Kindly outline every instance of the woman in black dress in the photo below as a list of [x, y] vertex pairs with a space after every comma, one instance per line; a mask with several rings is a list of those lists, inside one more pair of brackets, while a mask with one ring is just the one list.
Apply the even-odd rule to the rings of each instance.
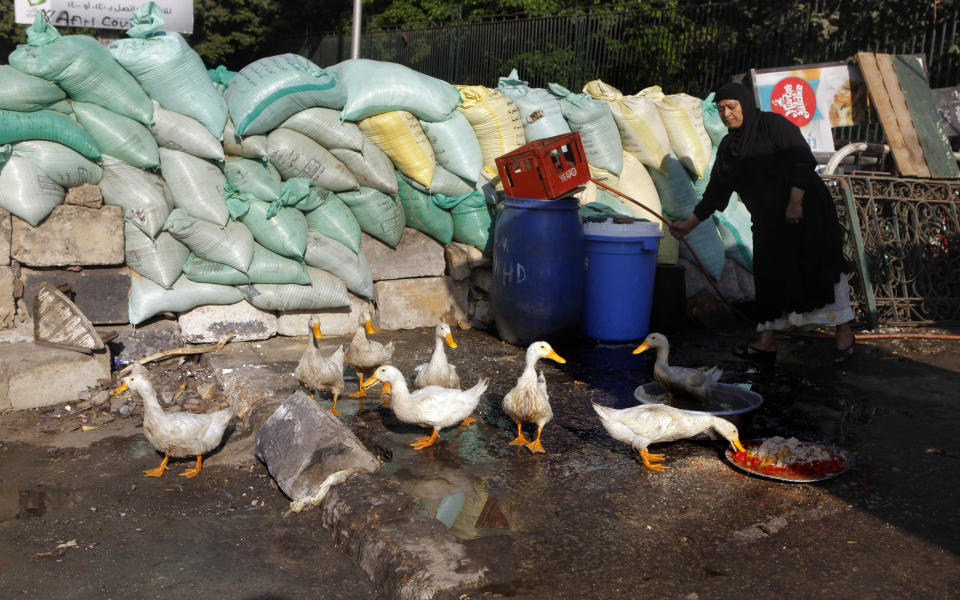
[[836, 362], [843, 362], [853, 355], [854, 338], [848, 322], [853, 319], [847, 279], [843, 273], [842, 234], [833, 200], [823, 181], [815, 171], [816, 161], [799, 128], [781, 115], [756, 110], [748, 90], [738, 83], [728, 83], [721, 87], [715, 96], [720, 116], [729, 131], [718, 147], [714, 168], [701, 201], [687, 220], [670, 223], [673, 235], [684, 235], [714, 212], [725, 208], [733, 192], [737, 193], [751, 214], [754, 248], [754, 273], [759, 337], [755, 342], [737, 349], [738, 356], [769, 363], [775, 359], [776, 345], [775, 330], [806, 325], [836, 325]]

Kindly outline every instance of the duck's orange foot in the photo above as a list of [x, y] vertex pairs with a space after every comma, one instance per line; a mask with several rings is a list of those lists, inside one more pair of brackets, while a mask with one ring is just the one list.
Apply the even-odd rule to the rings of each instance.
[[349, 395], [351, 396], [348, 397], [355, 398], [363, 398], [367, 397], [365, 390], [361, 389], [356, 392]]
[[148, 477], [161, 477], [168, 468], [167, 465], [169, 456], [165, 456], [161, 463], [158, 467], [154, 469], [144, 470], [144, 475]]
[[192, 478], [199, 474], [201, 470], [202, 464], [202, 456], [197, 456], [196, 466], [188, 469], [179, 474], [180, 476], [188, 478]]
[[528, 446], [531, 442], [525, 438], [521, 432], [518, 437], [511, 441], [508, 445], [517, 445]]
[[525, 445], [532, 453], [545, 453], [545, 450], [540, 441], [538, 437], [537, 439]]
[[461, 427], [466, 427], [473, 423], [477, 421], [475, 418], [471, 417], [466, 417], [460, 424]]
[[343, 415], [342, 414], [335, 406], [334, 406], [329, 409], [329, 412], [333, 415], [338, 417]]
[[432, 445], [438, 438], [438, 432], [435, 430], [431, 436], [426, 436], [418, 438], [410, 445], [416, 450], [420, 450], [427, 447]]
[[656, 471], [663, 471], [668, 468], [664, 465], [656, 464], [652, 461], [664, 460], [664, 455], [660, 454], [660, 455], [651, 454], [645, 449], [640, 451], [641, 460], [646, 468]]

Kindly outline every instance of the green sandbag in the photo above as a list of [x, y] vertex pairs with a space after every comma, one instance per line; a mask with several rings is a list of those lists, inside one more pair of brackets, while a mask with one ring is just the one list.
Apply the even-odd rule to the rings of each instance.
[[109, 157], [103, 157], [103, 176], [99, 184], [105, 204], [123, 207], [124, 218], [133, 223], [153, 239], [157, 236], [174, 206], [172, 197], [163, 179], [157, 175]]
[[114, 59], [109, 50], [92, 37], [81, 35], [61, 36], [54, 27], [44, 22], [44, 14], [39, 11], [34, 22], [27, 30], [28, 45], [19, 45], [9, 56], [9, 64], [20, 71], [55, 82], [75, 101], [93, 103], [149, 126], [153, 117], [153, 107], [148, 97], [137, 81]]
[[360, 131], [356, 124], [341, 120], [339, 111], [328, 108], [314, 107], [298, 112], [287, 119], [279, 126], [301, 133], [327, 149], [345, 149], [360, 151], [363, 147], [366, 138]]
[[275, 253], [255, 243], [251, 264], [246, 274], [227, 265], [213, 262], [192, 254], [183, 267], [183, 273], [189, 278], [194, 281], [227, 285], [245, 285], [253, 283], [280, 284], [294, 284], [309, 285], [311, 281], [303, 264]]
[[32, 112], [18, 112], [0, 109], [0, 144], [5, 144], [30, 140], [47, 140], [61, 144], [73, 149], [89, 159], [94, 160], [100, 159], [101, 155], [96, 143], [86, 131], [71, 118], [62, 113], [48, 110], [43, 110]]
[[[307, 221], [303, 214], [297, 209], [275, 205], [249, 197], [234, 193], [229, 195], [226, 200], [232, 218], [241, 222], [249, 229], [258, 243], [283, 256], [301, 260], [306, 247]], [[270, 216], [272, 210], [276, 208], [276, 215]]]
[[128, 317], [131, 324], [136, 325], [161, 312], [184, 312], [196, 307], [211, 304], [224, 305], [233, 304], [244, 299], [244, 296], [237, 287], [195, 282], [181, 275], [170, 289], [166, 289], [147, 278], [131, 271], [128, 307]]
[[318, 187], [336, 192], [356, 190], [359, 186], [355, 178], [345, 165], [325, 148], [306, 136], [290, 129], [279, 128], [273, 131], [267, 137], [267, 146], [269, 159], [285, 179], [297, 177], [306, 177], [314, 180]]
[[0, 65], [0, 109], [27, 112], [45, 109], [65, 99], [67, 95], [59, 86], [45, 79], [24, 73], [8, 65]]
[[206, 220], [195, 218], [182, 209], [173, 209], [163, 228], [186, 245], [196, 255], [211, 261], [225, 264], [246, 273], [253, 259], [254, 238], [249, 229], [241, 223], [230, 220], [223, 229]]
[[42, 140], [35, 140], [16, 143], [13, 147], [14, 155], [26, 157], [39, 167], [44, 173], [58, 184], [66, 188], [76, 187], [85, 184], [97, 184], [101, 181], [103, 174], [103, 169], [67, 146], [53, 142]]
[[404, 209], [406, 225], [425, 233], [444, 245], [448, 244], [453, 240], [454, 228], [452, 215], [447, 211], [437, 206], [429, 195], [417, 189], [401, 174], [397, 171], [398, 191], [398, 197]]
[[328, 192], [322, 198], [322, 204], [317, 208], [305, 213], [308, 229], [323, 234], [340, 242], [355, 252], [359, 252], [362, 238], [360, 225], [350, 208], [335, 193]]
[[307, 265], [330, 272], [343, 280], [348, 290], [358, 296], [365, 298], [373, 298], [373, 284], [371, 267], [362, 252], [358, 253], [351, 250], [339, 242], [327, 236], [313, 231], [309, 231], [306, 251], [304, 255], [304, 261]]
[[705, 99], [701, 100], [702, 113], [704, 126], [711, 140], [712, 145], [716, 148], [720, 143], [722, 138], [729, 132], [719, 115], [718, 106], [714, 100], [715, 92], [711, 92]]
[[329, 151], [348, 168], [360, 186], [374, 188], [388, 195], [397, 196], [397, 189], [394, 165], [390, 158], [379, 148], [368, 140], [364, 143], [362, 151], [338, 148], [333, 148]]
[[618, 127], [608, 104], [583, 93], [573, 93], [558, 84], [550, 83], [548, 86], [550, 91], [561, 98], [560, 104], [562, 113], [573, 131], [579, 132], [586, 157], [588, 163], [619, 176], [623, 165], [623, 150]]
[[102, 153], [113, 157], [133, 166], [144, 169], [153, 169], [159, 166], [158, 146], [156, 140], [146, 127], [134, 120], [94, 104], [79, 102], [73, 102], [74, 115], [95, 142]]
[[125, 259], [126, 265], [132, 270], [165, 288], [170, 289], [181, 274], [185, 262], [190, 254], [190, 250], [182, 243], [165, 231], [160, 233], [155, 240], [141, 231], [138, 227], [125, 220], [124, 225]]
[[162, 147], [159, 151], [162, 172], [173, 199], [175, 207], [183, 209], [193, 216], [207, 220], [221, 227], [225, 225], [230, 216], [224, 198], [226, 180], [220, 168], [209, 161], [175, 150]]
[[265, 201], [273, 201], [278, 200], [283, 180], [272, 163], [242, 158], [230, 158], [224, 162], [224, 173], [231, 186], [241, 193], [251, 195]]
[[427, 137], [434, 149], [438, 166], [442, 166], [456, 176], [475, 182], [478, 181], [483, 162], [482, 154], [479, 142], [471, 124], [461, 112], [455, 110], [448, 119], [434, 123], [421, 120], [421, 125]]
[[237, 73], [228, 69], [225, 65], [220, 65], [213, 69], [208, 69], [207, 72], [212, 81], [218, 84], [222, 84], [224, 88], [228, 87]]
[[343, 281], [334, 275], [308, 266], [307, 271], [311, 281], [311, 285], [277, 284], [255, 284], [236, 287], [252, 305], [262, 310], [314, 310], [350, 306], [350, 298]]
[[17, 156], [11, 156], [0, 167], [0, 206], [31, 225], [35, 227], [45, 219], [55, 207], [63, 202], [66, 190], [47, 176], [29, 159]]
[[438, 206], [449, 209], [452, 217], [454, 230], [453, 239], [458, 242], [475, 246], [485, 253], [491, 253], [492, 234], [492, 215], [483, 193], [477, 189], [472, 192], [461, 196], [449, 197], [438, 194], [433, 197]]
[[188, 153], [196, 157], [217, 160], [224, 160], [224, 149], [219, 139], [222, 132], [215, 137], [198, 121], [185, 115], [164, 109], [157, 102], [153, 101], [155, 111], [154, 116], [154, 122], [149, 128], [157, 142], [158, 146]]
[[399, 199], [391, 197], [373, 188], [360, 188], [360, 190], [351, 192], [342, 192], [337, 194], [353, 213], [362, 231], [383, 242], [392, 248], [396, 247], [402, 236], [405, 223], [404, 209]]

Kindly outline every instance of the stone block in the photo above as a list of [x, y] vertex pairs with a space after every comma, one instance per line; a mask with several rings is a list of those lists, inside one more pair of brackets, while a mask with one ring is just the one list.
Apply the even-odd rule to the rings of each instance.
[[231, 333], [235, 334], [231, 341], [250, 341], [267, 339], [277, 334], [277, 318], [275, 314], [258, 309], [243, 300], [230, 305], [206, 305], [198, 307], [180, 315], [178, 320], [182, 337], [187, 343], [206, 343], [219, 341], [223, 336]]
[[434, 327], [438, 321], [443, 320], [452, 325], [466, 320], [468, 285], [464, 282], [458, 282], [449, 277], [433, 277], [429, 278], [404, 279], [374, 282], [374, 301], [377, 307], [379, 327], [387, 330], [408, 329], [423, 327]]
[[11, 256], [22, 264], [34, 267], [123, 265], [125, 260], [123, 219], [122, 210], [119, 206], [105, 206], [99, 209], [68, 205], [60, 205], [36, 228], [18, 218], [13, 218], [11, 245]]
[[125, 365], [145, 357], [175, 348], [183, 347], [184, 343], [176, 320], [161, 319], [138, 328], [118, 332], [117, 337], [107, 343], [117, 364]]
[[0, 266], [0, 328], [4, 328], [13, 324], [16, 311], [16, 290], [18, 282], [14, 276], [11, 267], [7, 266]]
[[470, 245], [466, 245], [468, 256], [469, 265], [471, 269], [482, 267], [487, 267], [492, 268], [492, 257], [483, 253], [480, 249], [475, 246]]
[[0, 207], [0, 266], [6, 266], [10, 264], [11, 252], [12, 218], [9, 212]]
[[130, 271], [125, 267], [118, 268], [89, 268], [78, 271], [66, 270], [39, 270], [24, 268], [20, 269], [24, 289], [23, 294], [30, 315], [34, 315], [33, 306], [37, 290], [42, 282], [48, 282], [55, 286], [67, 285], [71, 289], [67, 294], [82, 313], [94, 324], [120, 324], [129, 322], [128, 311], [128, 296], [130, 285]]
[[277, 321], [277, 334], [283, 336], [305, 336], [309, 334], [308, 322], [311, 315], [316, 315], [319, 319], [323, 337], [330, 336], [353, 335], [360, 322], [361, 314], [365, 311], [369, 313], [372, 319], [376, 322], [375, 310], [371, 302], [350, 294], [351, 303], [349, 307], [344, 307], [333, 309], [279, 311]]
[[421, 232], [407, 227], [395, 250], [364, 233], [362, 238], [361, 251], [370, 263], [374, 281], [419, 277], [443, 276], [446, 267], [443, 245]]
[[444, 250], [447, 266], [447, 274], [457, 281], [461, 281], [470, 276], [470, 270], [468, 246], [464, 244], [454, 242], [447, 245]]
[[85, 184], [68, 189], [65, 197], [64, 204], [80, 206], [95, 209], [99, 209], [103, 204], [103, 199], [102, 192], [98, 186], [91, 184]]
[[470, 281], [471, 286], [488, 294], [491, 292], [492, 286], [492, 269], [484, 267], [471, 270]]
[[0, 410], [22, 410], [75, 401], [78, 395], [89, 387], [96, 387], [98, 379], [110, 378], [109, 354], [105, 352], [89, 355], [73, 351], [39, 346], [33, 343], [0, 344]]

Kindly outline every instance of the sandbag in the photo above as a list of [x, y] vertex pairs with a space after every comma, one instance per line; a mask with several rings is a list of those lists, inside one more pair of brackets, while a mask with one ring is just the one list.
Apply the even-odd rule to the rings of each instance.
[[586, 94], [576, 94], [557, 84], [550, 83], [548, 88], [560, 98], [561, 111], [573, 131], [579, 132], [581, 140], [588, 163], [619, 176], [622, 169], [622, 144], [620, 139], [619, 130], [608, 105], [593, 98]]
[[458, 86], [463, 102], [458, 109], [469, 121], [479, 142], [483, 159], [483, 171], [490, 178], [498, 175], [495, 159], [524, 145], [526, 141], [519, 111], [515, 103], [501, 92], [482, 86]]
[[67, 189], [85, 184], [96, 184], [100, 182], [103, 174], [102, 168], [66, 146], [52, 142], [40, 140], [20, 142], [13, 145], [13, 155], [27, 157], [49, 177], [59, 185]]
[[292, 130], [280, 128], [273, 131], [267, 136], [267, 153], [270, 160], [284, 179], [304, 177], [314, 180], [318, 187], [337, 192], [357, 189], [359, 186], [355, 178], [345, 165], [326, 149], [304, 135]]
[[46, 218], [55, 207], [63, 202], [66, 190], [49, 177], [29, 159], [18, 156], [11, 156], [0, 168], [0, 206], [15, 216], [35, 227]]
[[159, 166], [158, 145], [150, 131], [142, 124], [132, 119], [116, 113], [95, 104], [80, 102], [73, 102], [74, 115], [79, 123], [95, 142], [102, 153], [122, 161], [132, 166], [144, 169], [153, 169]]
[[475, 183], [479, 178], [480, 171], [483, 165], [483, 157], [479, 142], [470, 123], [462, 113], [454, 111], [448, 119], [438, 122], [419, 121], [435, 154], [436, 163], [452, 173], [462, 178]]
[[21, 72], [9, 65], [0, 65], [0, 109], [27, 112], [45, 109], [65, 99], [67, 94], [56, 84], [45, 79]]
[[360, 151], [363, 147], [365, 139], [356, 124], [341, 120], [340, 112], [327, 108], [315, 107], [303, 110], [291, 116], [282, 123], [280, 127], [293, 130], [305, 135], [331, 151], [338, 148]]
[[317, 106], [338, 109], [344, 106], [344, 91], [335, 71], [331, 69], [322, 69], [306, 58], [295, 54], [288, 53], [260, 59], [247, 65], [234, 76], [225, 94], [229, 114], [236, 127], [236, 133], [241, 136], [266, 133], [276, 128], [289, 117], [304, 109]]
[[373, 297], [373, 284], [372, 271], [369, 263], [362, 252], [354, 252], [347, 247], [334, 239], [314, 231], [308, 231], [307, 245], [304, 256], [304, 262], [308, 265], [328, 272], [340, 278], [344, 283], [349, 291], [358, 296], [369, 299]]
[[83, 35], [61, 36], [53, 26], [45, 23], [42, 11], [37, 13], [35, 21], [27, 30], [27, 45], [20, 45], [9, 55], [9, 64], [20, 71], [55, 82], [75, 101], [94, 103], [106, 109], [148, 125], [153, 118], [153, 108], [148, 97], [139, 84], [113, 57], [108, 49], [91, 37]]
[[176, 208], [182, 209], [191, 215], [211, 222], [221, 227], [225, 225], [230, 215], [224, 199], [225, 191], [225, 177], [220, 168], [208, 161], [180, 151], [160, 147], [159, 153], [162, 173]]
[[241, 138], [236, 133], [232, 122], [228, 117], [223, 133], [223, 147], [225, 154], [240, 157], [262, 160], [267, 160], [267, 138], [263, 135], [248, 135]]
[[725, 255], [737, 262], [751, 272], [753, 271], [753, 250], [752, 219], [750, 214], [737, 194], [733, 194], [725, 210], [712, 214], [725, 250]]
[[591, 178], [584, 186], [582, 191], [575, 195], [578, 199], [578, 203], [581, 208], [587, 207], [607, 214], [611, 211], [616, 214], [626, 216], [632, 216], [632, 212], [627, 206], [627, 201], [623, 200], [617, 195], [596, 184], [593, 179], [615, 189], [620, 189], [619, 176], [594, 166], [588, 165]]
[[228, 221], [226, 227], [222, 228], [208, 221], [194, 217], [181, 209], [173, 209], [163, 229], [168, 231], [177, 239], [182, 242], [196, 255], [211, 261], [225, 264], [245, 273], [249, 268], [253, 255], [254, 239], [250, 230], [243, 224], [232, 220]]
[[390, 158], [397, 169], [422, 185], [429, 186], [432, 180], [436, 163], [434, 151], [419, 121], [412, 113], [404, 111], [390, 111], [361, 120], [358, 126], [364, 135]]
[[348, 206], [353, 213], [362, 231], [393, 248], [398, 244], [402, 236], [405, 224], [404, 209], [399, 200], [372, 188], [361, 188], [356, 191], [338, 193], [339, 198]]
[[219, 65], [214, 69], [208, 69], [207, 72], [210, 78], [213, 83], [222, 85], [224, 90], [229, 86], [237, 72], [229, 70], [225, 65]]
[[351, 210], [338, 195], [331, 192], [326, 192], [319, 196], [322, 202], [319, 207], [305, 213], [308, 229], [325, 235], [343, 244], [355, 252], [359, 252], [362, 238], [360, 225]]
[[18, 112], [0, 109], [0, 145], [31, 140], [45, 140], [55, 142], [71, 148], [87, 158], [94, 160], [100, 159], [101, 155], [96, 143], [85, 130], [72, 119], [62, 113], [48, 110], [41, 110], [33, 112]]
[[416, 71], [400, 64], [363, 59], [349, 59], [331, 67], [339, 75], [339, 83], [346, 90], [346, 101], [342, 111], [342, 119], [350, 121], [357, 121], [386, 112], [402, 110], [412, 113], [417, 117], [429, 121], [444, 121], [461, 101], [456, 89], [446, 82]]
[[361, 187], [371, 187], [392, 196], [397, 194], [394, 164], [387, 155], [374, 144], [368, 140], [364, 139], [362, 150], [358, 151], [342, 148], [331, 148], [330, 152], [347, 167], [354, 176]]
[[270, 203], [237, 194], [231, 194], [225, 199], [232, 218], [241, 222], [251, 231], [255, 240], [266, 248], [280, 255], [301, 260], [306, 247], [307, 222], [302, 212], [294, 208], [273, 205]]
[[209, 132], [205, 126], [193, 118], [162, 108], [157, 101], [153, 101], [154, 109], [154, 122], [149, 128], [159, 147], [182, 151], [197, 157], [215, 160], [224, 160], [224, 149], [219, 139], [222, 132], [216, 137]]
[[711, 140], [704, 126], [700, 99], [686, 94], [678, 94], [664, 95], [659, 86], [652, 86], [641, 91], [638, 95], [646, 97], [653, 101], [657, 108], [669, 137], [672, 150], [686, 169], [697, 178], [701, 177], [705, 174], [712, 146]]
[[305, 267], [311, 281], [311, 285], [256, 284], [236, 287], [252, 305], [262, 310], [314, 310], [350, 306], [350, 299], [343, 281], [330, 273], [311, 267]]
[[183, 267], [183, 273], [193, 281], [226, 285], [245, 285], [254, 283], [310, 285], [311, 281], [302, 263], [275, 253], [254, 242], [253, 258], [246, 274], [225, 264], [213, 262], [194, 255], [190, 256]]
[[[645, 165], [632, 153], [624, 152], [624, 166], [618, 181], [618, 185], [613, 187], [624, 194], [640, 202], [658, 214], [662, 214], [661, 202], [655, 185]], [[666, 227], [659, 218], [652, 213], [628, 201], [621, 198], [622, 202], [634, 217], [658, 223], [662, 231]]]
[[276, 168], [269, 162], [264, 162], [242, 158], [229, 157], [224, 163], [224, 172], [226, 179], [238, 192], [256, 197], [262, 200], [271, 202], [277, 200], [283, 183], [280, 175]]
[[125, 264], [132, 270], [165, 288], [170, 289], [182, 272], [183, 266], [190, 254], [190, 250], [181, 242], [165, 231], [160, 232], [155, 240], [143, 232], [130, 222], [124, 221]]
[[237, 287], [194, 282], [181, 275], [169, 290], [134, 272], [130, 273], [131, 278], [128, 306], [128, 317], [131, 324], [136, 325], [161, 312], [184, 312], [196, 307], [211, 304], [223, 305], [237, 303], [245, 298]]
[[[448, 196], [455, 196], [469, 193], [475, 189], [475, 184], [472, 184], [443, 168], [438, 165], [435, 170], [433, 179], [428, 190], [421, 190], [431, 194], [442, 194]], [[414, 182], [415, 186], [419, 185]]]
[[499, 79], [498, 89], [515, 102], [518, 109], [527, 143], [571, 132], [570, 127], [562, 113], [561, 106], [557, 97], [546, 90], [541, 88], [531, 89], [526, 81], [520, 80], [516, 69], [513, 69], [508, 77], [503, 77]]
[[406, 225], [425, 233], [445, 246], [452, 241], [454, 229], [452, 216], [448, 211], [438, 207], [429, 194], [414, 187], [398, 173], [398, 197], [404, 210], [405, 220]]
[[434, 201], [437, 205], [450, 211], [453, 221], [454, 230], [453, 239], [458, 242], [475, 246], [484, 252], [489, 254], [492, 249], [492, 215], [483, 193], [477, 189], [461, 196], [449, 197], [438, 194], [434, 195]]
[[161, 177], [115, 159], [106, 156], [103, 161], [103, 176], [99, 184], [105, 204], [121, 206], [125, 217], [152, 238], [157, 236], [174, 206], [172, 196]]
[[222, 95], [215, 89], [201, 58], [188, 44], [179, 33], [159, 31], [164, 23], [161, 11], [155, 2], [148, 2], [136, 9], [130, 17], [131, 27], [127, 32], [129, 39], [116, 40], [109, 45], [110, 53], [139, 83], [148, 96], [166, 109], [195, 119], [217, 138], [222, 134], [227, 116], [227, 107]]
[[596, 99], [608, 104], [620, 133], [623, 150], [633, 154], [644, 164], [661, 170], [665, 168], [665, 160], [670, 151], [670, 141], [656, 106], [649, 98], [639, 95], [625, 96], [617, 89], [597, 79], [586, 84], [582, 90]]
[[718, 107], [714, 100], [715, 92], [711, 92], [707, 97], [701, 101], [702, 116], [705, 129], [710, 138], [712, 145], [716, 148], [721, 142], [723, 137], [727, 134], [728, 130], [720, 117]]

